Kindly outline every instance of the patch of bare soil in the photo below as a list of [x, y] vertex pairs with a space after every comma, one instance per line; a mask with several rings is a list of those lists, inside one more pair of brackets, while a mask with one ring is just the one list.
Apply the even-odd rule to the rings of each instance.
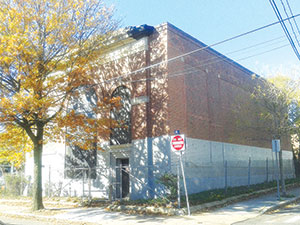
[[[52, 202], [46, 201], [44, 203], [45, 209], [40, 210], [36, 211], [32, 211], [32, 206], [31, 201], [27, 200], [11, 199], [0, 199], [0, 216], [12, 218], [19, 219], [29, 220], [38, 222], [39, 221], [49, 224], [58, 225], [69, 225], [70, 221], [51, 218], [54, 215], [61, 213], [63, 213], [69, 209], [73, 209], [74, 208], [79, 207], [78, 204], [68, 203], [70, 202], [50, 201]], [[94, 225], [99, 223], [78, 222], [72, 221], [72, 225]]]

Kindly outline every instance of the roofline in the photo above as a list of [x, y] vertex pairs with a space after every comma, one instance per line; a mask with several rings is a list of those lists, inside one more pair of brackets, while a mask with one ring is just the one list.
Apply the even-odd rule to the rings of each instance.
[[254, 75], [258, 76], [260, 75], [258, 75], [252, 71], [243, 66], [237, 62], [231, 59], [217, 51], [200, 41], [194, 37], [190, 35], [174, 25], [168, 22], [167, 22], [160, 25], [165, 25], [172, 28], [173, 29], [190, 39], [191, 39], [198, 44], [203, 46], [205, 49], [203, 50], [208, 50], [212, 52], [214, 54], [221, 58], [224, 58], [226, 62], [230, 63], [242, 70], [250, 75], [256, 74]]

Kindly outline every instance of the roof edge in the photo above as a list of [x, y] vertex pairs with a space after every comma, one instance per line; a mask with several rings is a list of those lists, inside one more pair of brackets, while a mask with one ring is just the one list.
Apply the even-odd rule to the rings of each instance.
[[208, 50], [215, 54], [219, 57], [224, 58], [224, 62], [225, 61], [232, 64], [242, 70], [246, 72], [250, 75], [256, 74], [254, 75], [261, 77], [249, 69], [243, 66], [237, 62], [224, 55], [211, 47], [210, 47], [184, 31], [172, 24], [168, 22], [165, 22], [166, 26], [171, 28], [175, 30], [188, 38], [201, 45], [207, 50]]

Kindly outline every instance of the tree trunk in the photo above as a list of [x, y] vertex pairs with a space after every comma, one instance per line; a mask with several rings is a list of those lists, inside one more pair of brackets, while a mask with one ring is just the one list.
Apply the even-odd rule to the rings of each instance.
[[42, 195], [42, 161], [43, 141], [43, 128], [38, 128], [36, 139], [34, 143], [34, 175], [33, 194], [33, 210], [37, 210], [42, 209], [44, 208], [43, 204]]
[[284, 177], [283, 166], [282, 151], [280, 148], [279, 157], [279, 162], [280, 172], [280, 176], [281, 186], [282, 196], [285, 196], [286, 194], [285, 182]]
[[297, 149], [293, 149], [293, 158], [295, 173], [296, 178], [299, 178], [299, 160], [298, 162], [299, 156], [299, 149], [295, 150]]

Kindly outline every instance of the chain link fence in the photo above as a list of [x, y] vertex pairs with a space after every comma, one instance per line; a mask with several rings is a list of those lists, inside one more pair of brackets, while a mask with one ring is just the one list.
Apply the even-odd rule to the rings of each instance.
[[[148, 166], [132, 167], [128, 164], [119, 164], [113, 167], [76, 168], [64, 169], [62, 177], [58, 178], [50, 167], [48, 171], [48, 177], [44, 177], [44, 194], [49, 197], [60, 196], [79, 197], [90, 200], [96, 198], [106, 200], [117, 200], [128, 199], [133, 192], [142, 192], [141, 198], [145, 197], [150, 190], [157, 196], [155, 197], [166, 198], [168, 191], [157, 180], [166, 173], [177, 175], [177, 163], [173, 162], [168, 170], [162, 168], [158, 166], [152, 166], [150, 169]], [[249, 157], [248, 160], [238, 161], [227, 161], [215, 163], [202, 163], [196, 164], [190, 161], [185, 160], [184, 166], [187, 182], [187, 186], [189, 193], [195, 193], [207, 190], [216, 189], [223, 189], [226, 191], [228, 187], [240, 186], [244, 186], [272, 181], [276, 179], [277, 174], [275, 162], [267, 158], [264, 160], [253, 160]], [[292, 160], [284, 160], [284, 169], [285, 178], [294, 178], [293, 173], [294, 169]], [[153, 169], [154, 182], [154, 186], [150, 188], [147, 177], [147, 170]]]

